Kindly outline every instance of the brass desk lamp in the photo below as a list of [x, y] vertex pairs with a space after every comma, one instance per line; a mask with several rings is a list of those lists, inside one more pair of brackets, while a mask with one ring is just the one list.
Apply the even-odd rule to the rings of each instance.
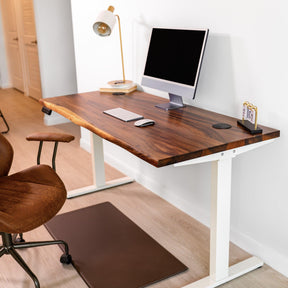
[[[124, 62], [123, 55], [122, 38], [121, 34], [120, 17], [117, 15], [113, 14], [114, 10], [114, 6], [108, 6], [110, 7], [106, 10], [102, 11], [98, 16], [93, 26], [93, 29], [96, 34], [103, 37], [108, 36], [110, 35], [112, 31], [116, 21], [117, 16], [119, 27], [120, 47], [121, 51], [122, 71], [123, 75], [123, 79], [121, 80], [116, 80], [108, 82], [108, 83], [112, 88], [129, 89], [135, 86], [135, 90], [136, 90], [136, 86], [132, 81], [128, 80], [125, 79]], [[130, 90], [128, 91], [131, 92]]]

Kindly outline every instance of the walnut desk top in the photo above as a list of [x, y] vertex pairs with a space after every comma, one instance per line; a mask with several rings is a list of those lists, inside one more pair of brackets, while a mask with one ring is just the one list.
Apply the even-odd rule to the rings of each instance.
[[[153, 95], [138, 91], [132, 93], [127, 95], [113, 95], [110, 93], [103, 93], [95, 91], [51, 98], [41, 99], [40, 101], [43, 105], [69, 119], [76, 124], [86, 128], [101, 137], [115, 144], [120, 146], [133, 154], [156, 167], [160, 167], [212, 154], [266, 140], [272, 139], [280, 136], [280, 131], [275, 129], [259, 125], [263, 130], [263, 134], [252, 135], [236, 124], [238, 119], [191, 106], [187, 106], [176, 110], [165, 111], [155, 107], [157, 103], [167, 102], [167, 100]], [[103, 111], [118, 107], [123, 108], [144, 116], [155, 121], [155, 125], [142, 128], [135, 127], [133, 122], [124, 122], [108, 115], [104, 114]], [[232, 125], [231, 129], [215, 129], [211, 125], [222, 122]]]

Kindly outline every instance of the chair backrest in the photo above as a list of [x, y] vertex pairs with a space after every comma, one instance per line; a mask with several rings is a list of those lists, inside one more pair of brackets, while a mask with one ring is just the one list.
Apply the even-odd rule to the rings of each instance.
[[13, 149], [11, 145], [8, 141], [4, 136], [0, 134], [0, 177], [5, 176], [7, 176], [11, 167], [12, 162], [13, 158], [13, 153], [14, 155]]

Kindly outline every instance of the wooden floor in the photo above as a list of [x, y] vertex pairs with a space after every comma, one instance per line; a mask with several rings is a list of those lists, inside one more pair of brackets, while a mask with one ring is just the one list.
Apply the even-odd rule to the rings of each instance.
[[[209, 263], [209, 230], [204, 226], [135, 182], [131, 184], [76, 198], [67, 200], [60, 213], [66, 212], [103, 202], [109, 201], [180, 260], [189, 267], [189, 271], [150, 286], [152, 288], [174, 288], [181, 287], [208, 275]], [[40, 105], [34, 100], [12, 89], [0, 90], [0, 108], [10, 126], [10, 131], [6, 136], [13, 146], [15, 154], [11, 172], [12, 173], [36, 164], [37, 144], [24, 140], [27, 134], [38, 131], [54, 131], [72, 133], [77, 138], [74, 142], [67, 144], [59, 144], [56, 167], [58, 173], [66, 185], [67, 190], [74, 189], [92, 183], [90, 154], [79, 147], [80, 129], [72, 123], [49, 127], [43, 126], [43, 116]], [[65, 288], [82, 288], [87, 287], [72, 266], [62, 266], [59, 261], [61, 250], [56, 246], [36, 248], [21, 251], [21, 254], [32, 270], [38, 276], [42, 288], [60, 287]], [[249, 287], [258, 288], [288, 288], [288, 279], [266, 265], [222, 286], [228, 288], [245, 288]], [[10, 256], [4, 255], [0, 260], [0, 287], [11, 288], [25, 288], [34, 287], [32, 281]], [[25, 239], [30, 241], [52, 239], [44, 227], [41, 227], [25, 234]], [[246, 259], [249, 255], [231, 243], [230, 252], [230, 264], [234, 264], [241, 260]], [[50, 163], [52, 145], [44, 145], [43, 163]], [[106, 175], [109, 180], [122, 174], [106, 164]], [[0, 128], [4, 129], [2, 122]]]

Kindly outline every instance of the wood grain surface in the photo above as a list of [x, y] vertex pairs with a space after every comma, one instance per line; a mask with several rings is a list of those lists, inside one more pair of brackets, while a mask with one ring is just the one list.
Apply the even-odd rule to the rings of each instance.
[[[127, 95], [113, 95], [110, 93], [102, 93], [97, 91], [43, 99], [40, 101], [43, 105], [69, 119], [76, 124], [85, 128], [95, 133], [105, 139], [120, 146], [140, 158], [157, 167], [160, 167], [195, 158], [231, 149], [270, 139], [275, 138], [280, 136], [280, 131], [275, 129], [259, 125], [263, 130], [263, 134], [252, 135], [239, 126], [236, 118], [223, 115], [191, 106], [187, 106], [181, 109], [166, 111], [155, 107], [156, 104], [167, 102], [167, 99], [161, 98], [153, 95], [138, 91], [132, 93]], [[135, 127], [133, 122], [124, 122], [108, 115], [104, 114], [103, 111], [119, 107], [123, 108], [142, 115], [146, 118], [152, 119], [156, 122], [154, 126], [148, 126], [143, 128]], [[231, 124], [232, 128], [228, 129], [216, 129], [211, 126], [219, 122]]]

